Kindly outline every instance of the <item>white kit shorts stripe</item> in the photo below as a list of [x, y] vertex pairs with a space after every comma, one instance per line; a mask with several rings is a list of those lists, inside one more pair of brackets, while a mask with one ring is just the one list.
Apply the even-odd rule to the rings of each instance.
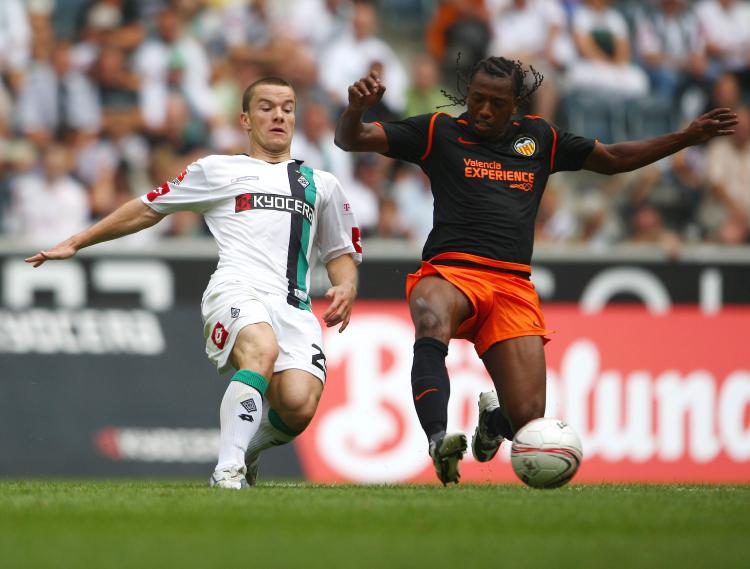
[[201, 305], [207, 356], [221, 374], [233, 368], [229, 357], [240, 330], [248, 325], [265, 322], [271, 325], [279, 345], [279, 354], [274, 367], [274, 373], [290, 369], [300, 369], [315, 375], [325, 384], [325, 358], [322, 348], [322, 332], [318, 320], [312, 312], [294, 307], [288, 304], [285, 296], [263, 293], [246, 284], [236, 281], [226, 281], [210, 285], [204, 294]]

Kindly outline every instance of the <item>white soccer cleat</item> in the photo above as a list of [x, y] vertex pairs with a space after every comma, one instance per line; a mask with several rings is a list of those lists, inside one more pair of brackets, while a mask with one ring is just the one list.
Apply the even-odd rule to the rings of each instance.
[[472, 456], [479, 462], [488, 462], [496, 455], [504, 439], [503, 435], [498, 435], [494, 437], [489, 435], [487, 423], [492, 412], [500, 407], [499, 399], [495, 391], [481, 392], [478, 401], [479, 413], [478, 424], [472, 437]]
[[443, 439], [431, 440], [429, 446], [429, 453], [433, 461], [437, 476], [444, 486], [451, 482], [458, 484], [460, 477], [459, 464], [467, 448], [467, 443], [466, 436], [462, 433], [452, 433], [444, 435]]
[[209, 479], [209, 487], [216, 488], [231, 489], [240, 490], [248, 487], [248, 483], [245, 477], [246, 473], [246, 468], [243, 464], [242, 468], [233, 466], [225, 469], [215, 470]]

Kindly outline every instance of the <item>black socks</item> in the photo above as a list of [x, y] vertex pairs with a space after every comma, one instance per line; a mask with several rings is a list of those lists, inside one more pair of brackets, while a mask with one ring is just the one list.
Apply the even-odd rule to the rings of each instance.
[[414, 344], [414, 357], [411, 375], [412, 387], [415, 408], [421, 425], [429, 440], [435, 435], [446, 430], [447, 424], [447, 408], [450, 392], [450, 385], [445, 361], [448, 351], [448, 346], [436, 339], [425, 337], [417, 340]]
[[501, 408], [497, 408], [490, 414], [487, 422], [488, 432], [489, 435], [494, 437], [501, 434], [506, 440], [513, 440], [515, 432], [509, 419], [504, 414]]

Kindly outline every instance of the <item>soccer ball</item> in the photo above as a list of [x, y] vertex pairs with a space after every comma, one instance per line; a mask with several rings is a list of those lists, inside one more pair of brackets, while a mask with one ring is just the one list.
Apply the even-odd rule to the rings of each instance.
[[528, 423], [515, 434], [511, 450], [511, 462], [516, 475], [526, 484], [535, 488], [554, 488], [562, 486], [571, 480], [579, 468], [582, 458], [582, 447], [579, 436], [568, 424], [561, 420], [552, 418], [539, 418]]

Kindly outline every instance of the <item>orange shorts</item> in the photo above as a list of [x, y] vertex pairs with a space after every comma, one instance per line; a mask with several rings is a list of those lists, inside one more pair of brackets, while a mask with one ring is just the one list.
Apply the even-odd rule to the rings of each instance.
[[[524, 336], [545, 336], [554, 332], [546, 328], [538, 297], [531, 280], [506, 271], [512, 271], [521, 274], [530, 274], [531, 268], [527, 265], [503, 262], [463, 253], [442, 253], [427, 261], [423, 261], [419, 270], [407, 276], [406, 293], [408, 300], [414, 287], [421, 278], [428, 276], [440, 276], [458, 288], [469, 300], [473, 307], [473, 314], [460, 325], [454, 337], [469, 340], [474, 343], [477, 353], [481, 356], [495, 343], [512, 338]], [[446, 266], [443, 262], [455, 264]]]

